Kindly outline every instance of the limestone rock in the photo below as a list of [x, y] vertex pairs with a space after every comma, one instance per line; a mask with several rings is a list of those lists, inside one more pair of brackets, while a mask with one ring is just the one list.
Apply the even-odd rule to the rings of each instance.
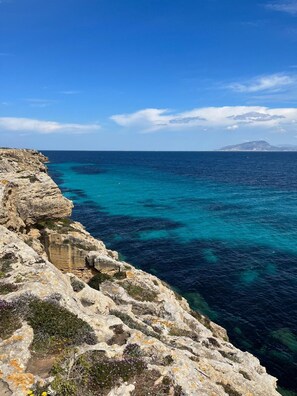
[[92, 267], [101, 272], [113, 272], [118, 271], [122, 268], [121, 267], [120, 263], [114, 259], [101, 252], [95, 251], [90, 251], [87, 256], [86, 259], [89, 266]]
[[4, 225], [10, 229], [23, 232], [24, 228], [35, 224], [42, 219], [49, 218], [55, 219], [70, 216], [73, 203], [64, 197], [63, 197], [59, 189], [52, 179], [47, 175], [44, 163], [46, 158], [36, 152], [21, 150], [0, 149], [0, 224]]

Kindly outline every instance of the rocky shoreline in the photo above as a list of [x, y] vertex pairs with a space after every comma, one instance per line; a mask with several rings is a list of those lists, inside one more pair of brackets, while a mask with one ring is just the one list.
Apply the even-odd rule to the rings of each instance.
[[104, 243], [92, 237], [81, 224], [70, 220], [73, 203], [61, 195], [58, 187], [49, 176], [45, 165], [47, 158], [33, 150], [0, 149], [0, 396], [23, 396], [32, 392], [36, 396], [45, 395], [72, 396], [123, 396], [127, 395], [144, 396], [155, 395], [224, 396], [269, 396], [280, 395], [276, 390], [276, 379], [268, 374], [255, 357], [234, 347], [229, 341], [225, 330], [197, 312], [191, 310], [186, 300], [177, 294], [158, 278], [135, 268], [129, 264], [120, 260], [117, 252], [106, 249]]

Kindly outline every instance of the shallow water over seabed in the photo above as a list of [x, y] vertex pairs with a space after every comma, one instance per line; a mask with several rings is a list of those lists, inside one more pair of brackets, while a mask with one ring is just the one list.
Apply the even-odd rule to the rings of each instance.
[[93, 235], [104, 240], [108, 247], [119, 251], [127, 261], [165, 280], [188, 299], [192, 306], [227, 328], [231, 340], [235, 345], [256, 355], [272, 374], [279, 378], [281, 386], [297, 392], [297, 153], [232, 153], [88, 152], [45, 152], [50, 159], [49, 171], [66, 196], [75, 202], [73, 218], [82, 222]]

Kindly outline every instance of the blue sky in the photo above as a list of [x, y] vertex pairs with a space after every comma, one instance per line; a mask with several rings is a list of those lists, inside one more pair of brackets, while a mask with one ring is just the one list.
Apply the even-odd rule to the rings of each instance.
[[44, 149], [143, 150], [212, 150], [224, 145], [251, 140], [265, 139], [274, 144], [297, 144], [297, 0], [124, 0], [0, 0], [0, 145]]

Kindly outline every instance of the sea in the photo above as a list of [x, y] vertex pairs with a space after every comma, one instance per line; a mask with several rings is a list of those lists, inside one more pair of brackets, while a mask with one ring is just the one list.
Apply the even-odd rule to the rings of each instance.
[[257, 356], [270, 374], [276, 376], [283, 395], [292, 396], [297, 394], [297, 152], [106, 152], [95, 151], [43, 151], [49, 158], [49, 172], [66, 196], [74, 202], [73, 219], [81, 222], [92, 235], [103, 240], [108, 248], [118, 251], [124, 260], [164, 280], [188, 300], [191, 306], [227, 329], [230, 341], [239, 348]]

